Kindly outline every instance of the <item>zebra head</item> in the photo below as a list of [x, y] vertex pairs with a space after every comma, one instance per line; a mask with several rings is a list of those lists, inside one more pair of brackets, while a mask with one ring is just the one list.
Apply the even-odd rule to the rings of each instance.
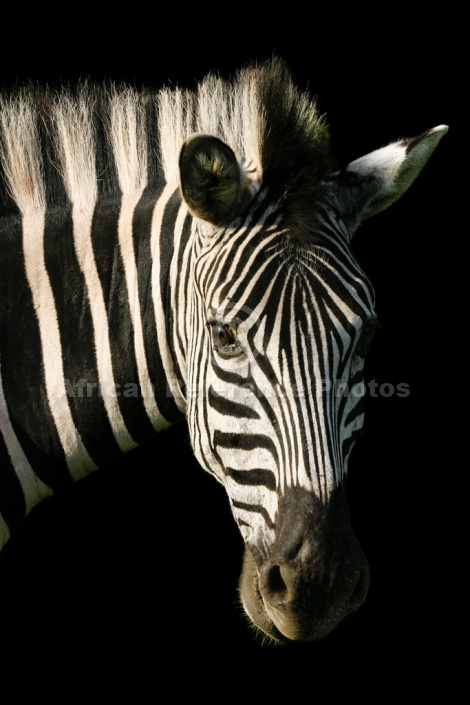
[[276, 641], [321, 639], [365, 601], [369, 582], [369, 568], [352, 528], [343, 489], [349, 457], [364, 422], [364, 360], [377, 325], [373, 289], [350, 249], [351, 238], [362, 221], [389, 206], [404, 193], [420, 171], [448, 127], [439, 126], [414, 139], [399, 141], [378, 149], [340, 169], [331, 168], [325, 158], [326, 131], [320, 120], [315, 127], [315, 153], [277, 154], [277, 164], [243, 164], [233, 148], [214, 136], [199, 134], [187, 138], [180, 155], [180, 189], [193, 218], [191, 271], [184, 281], [191, 293], [187, 325], [187, 402], [191, 443], [199, 462], [223, 484], [246, 547], [239, 588], [242, 605], [255, 626]]

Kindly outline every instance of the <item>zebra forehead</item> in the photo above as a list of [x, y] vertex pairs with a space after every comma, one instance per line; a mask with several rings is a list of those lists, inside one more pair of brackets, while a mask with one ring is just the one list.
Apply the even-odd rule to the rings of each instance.
[[73, 86], [64, 85], [55, 92], [33, 84], [24, 86], [16, 92], [0, 95], [0, 166], [6, 177], [5, 191], [0, 196], [8, 204], [11, 197], [21, 209], [42, 207], [45, 199], [56, 202], [65, 197], [77, 201], [94, 197], [98, 184], [101, 193], [136, 192], [158, 179], [162, 166], [166, 183], [175, 183], [179, 180], [178, 157], [184, 140], [193, 133], [202, 132], [219, 137], [231, 147], [241, 162], [253, 164], [262, 176], [264, 186], [269, 186], [285, 199], [294, 218], [310, 204], [319, 180], [333, 172], [326, 124], [313, 99], [296, 87], [287, 68], [279, 58], [258, 65], [253, 64], [241, 70], [229, 81], [212, 73], [202, 80], [194, 91], [177, 88], [141, 88], [110, 82], [97, 85], [84, 80]]
[[[251, 235], [253, 242], [252, 247], [240, 248], [244, 256], [239, 255], [237, 246], [232, 246], [229, 234], [218, 253], [208, 252], [198, 260], [196, 272], [199, 288], [205, 299], [208, 310], [208, 318], [227, 321], [237, 319], [249, 322], [255, 310], [277, 314], [280, 302], [299, 311], [312, 310], [315, 302], [325, 297], [332, 298], [343, 312], [349, 310], [352, 317], [367, 318], [374, 306], [375, 294], [371, 283], [352, 254], [330, 241], [314, 240], [305, 248], [299, 240], [291, 240], [282, 230], [277, 233]], [[258, 276], [253, 277], [254, 270]]]

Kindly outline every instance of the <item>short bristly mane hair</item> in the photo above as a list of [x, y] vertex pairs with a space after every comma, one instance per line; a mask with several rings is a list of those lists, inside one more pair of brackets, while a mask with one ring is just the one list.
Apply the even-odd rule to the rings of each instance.
[[163, 178], [170, 183], [178, 181], [178, 157], [183, 142], [189, 135], [199, 132], [217, 136], [232, 148], [241, 162], [254, 164], [262, 178], [262, 188], [269, 187], [276, 198], [281, 198], [286, 215], [295, 221], [311, 210], [318, 193], [318, 183], [333, 171], [335, 165], [330, 155], [327, 126], [312, 97], [297, 88], [287, 67], [281, 59], [273, 58], [268, 61], [243, 67], [230, 82], [212, 73], [204, 78], [194, 91], [177, 88], [138, 88], [109, 81], [98, 85], [84, 78], [74, 86], [64, 85], [57, 89], [28, 84], [0, 96], [0, 213], [16, 208], [52, 206], [70, 201], [70, 194], [84, 202], [90, 197], [134, 192], [145, 187], [150, 188]]

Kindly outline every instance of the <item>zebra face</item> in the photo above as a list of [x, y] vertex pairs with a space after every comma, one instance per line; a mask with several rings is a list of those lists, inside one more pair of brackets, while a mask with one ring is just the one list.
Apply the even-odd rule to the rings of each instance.
[[353, 258], [321, 237], [311, 249], [289, 240], [273, 209], [266, 210], [255, 228], [240, 224], [214, 233], [209, 244], [205, 233], [194, 268], [193, 314], [200, 322], [192, 342], [188, 383], [188, 419], [193, 447], [200, 463], [223, 483], [246, 546], [240, 593], [247, 614], [265, 633], [276, 639], [315, 639], [325, 635], [364, 599], [368, 583], [368, 568], [352, 531], [342, 487], [350, 452], [363, 424], [363, 362], [375, 325], [372, 287]]

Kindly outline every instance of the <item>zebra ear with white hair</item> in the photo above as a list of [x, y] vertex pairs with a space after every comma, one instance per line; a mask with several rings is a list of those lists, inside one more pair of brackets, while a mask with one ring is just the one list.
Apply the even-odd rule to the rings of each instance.
[[441, 125], [431, 129], [416, 137], [395, 142], [374, 151], [352, 162], [343, 170], [333, 175], [329, 183], [332, 189], [331, 194], [340, 212], [341, 217], [347, 221], [353, 233], [361, 222], [387, 208], [403, 195], [424, 167], [440, 140], [448, 132], [448, 126]]
[[184, 143], [179, 156], [180, 182], [183, 197], [193, 215], [217, 227], [225, 226], [242, 213], [259, 189], [259, 182], [241, 165], [232, 149], [220, 139], [210, 135], [197, 134], [189, 137]]

